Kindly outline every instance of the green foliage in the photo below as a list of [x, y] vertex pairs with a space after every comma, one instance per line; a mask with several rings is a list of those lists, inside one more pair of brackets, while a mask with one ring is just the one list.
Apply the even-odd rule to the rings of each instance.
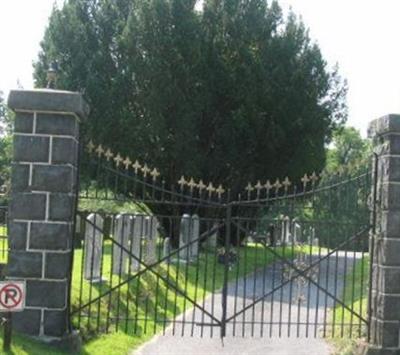
[[159, 168], [168, 184], [174, 183], [182, 174], [230, 186], [235, 193], [248, 181], [289, 175], [295, 178], [309, 171], [322, 169], [325, 157], [325, 144], [330, 138], [333, 130], [346, 120], [346, 84], [340, 79], [337, 69], [329, 70], [316, 44], [311, 42], [305, 25], [291, 13], [286, 19], [277, 3], [273, 2], [268, 6], [264, 0], [240, 0], [204, 1], [202, 10], [195, 9], [195, 0], [150, 0], [146, 1], [124, 0], [68, 0], [61, 9], [54, 8], [42, 44], [42, 50], [35, 65], [36, 86], [44, 86], [46, 82], [46, 70], [51, 60], [57, 60], [61, 69], [59, 86], [64, 89], [83, 91], [92, 108], [91, 115], [84, 128], [88, 136], [122, 154], [148, 163]]
[[8, 109], [3, 99], [2, 93], [0, 91], [0, 185], [4, 185], [9, 186], [10, 177], [11, 171], [12, 147], [12, 136], [14, 117], [13, 113]]
[[333, 137], [333, 147], [327, 150], [327, 160], [325, 170], [328, 173], [338, 172], [339, 169], [343, 167], [349, 167], [353, 170], [356, 170], [358, 165], [367, 159], [371, 153], [371, 144], [370, 140], [362, 138], [359, 131], [352, 127], [344, 127], [334, 132]]

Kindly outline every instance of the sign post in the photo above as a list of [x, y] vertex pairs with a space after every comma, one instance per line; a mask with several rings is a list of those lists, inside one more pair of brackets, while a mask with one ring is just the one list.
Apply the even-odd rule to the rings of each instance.
[[5, 281], [0, 281], [0, 312], [5, 313], [3, 320], [4, 328], [3, 345], [3, 349], [5, 352], [10, 350], [12, 333], [12, 312], [16, 312], [23, 311], [25, 306], [26, 285], [25, 281], [16, 281], [9, 280]]

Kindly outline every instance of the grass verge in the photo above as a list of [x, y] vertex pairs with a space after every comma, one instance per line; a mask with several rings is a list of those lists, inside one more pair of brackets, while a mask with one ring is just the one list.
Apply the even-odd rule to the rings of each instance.
[[[366, 325], [351, 312], [338, 304], [330, 313], [330, 319], [332, 323], [332, 331], [330, 341], [334, 347], [334, 355], [350, 355], [354, 354], [360, 338], [366, 337]], [[369, 257], [364, 255], [364, 259], [357, 260], [354, 266], [347, 273], [344, 277], [346, 285], [342, 300], [352, 310], [366, 319], [367, 315], [368, 297], [369, 265]], [[341, 324], [353, 324], [356, 326], [341, 326]]]

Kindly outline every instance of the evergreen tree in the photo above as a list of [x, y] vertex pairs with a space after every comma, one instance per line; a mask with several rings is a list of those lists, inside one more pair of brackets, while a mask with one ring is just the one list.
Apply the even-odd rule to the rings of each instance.
[[57, 60], [60, 67], [59, 88], [82, 91], [91, 106], [91, 114], [84, 126], [86, 136], [119, 152], [159, 168], [169, 185], [176, 182], [182, 174], [229, 187], [238, 193], [248, 181], [272, 179], [288, 175], [293, 178], [301, 177], [305, 172], [320, 171], [325, 164], [325, 144], [330, 141], [333, 130], [346, 121], [346, 85], [341, 79], [336, 68], [329, 70], [317, 45], [311, 41], [306, 26], [291, 13], [286, 19], [276, 1], [268, 5], [265, 0], [205, 0], [201, 10], [196, 9], [196, 0], [67, 0], [61, 9], [54, 8], [42, 44], [42, 49], [34, 66], [37, 86], [45, 86], [46, 69], [51, 61]]

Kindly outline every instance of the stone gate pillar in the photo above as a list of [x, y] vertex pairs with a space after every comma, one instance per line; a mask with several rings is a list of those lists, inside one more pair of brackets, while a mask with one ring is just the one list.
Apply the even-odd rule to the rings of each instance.
[[374, 141], [374, 151], [377, 155], [376, 185], [376, 201], [372, 201], [375, 205], [375, 230], [371, 233], [372, 242], [374, 246], [372, 269], [370, 316], [371, 323], [370, 328], [370, 338], [369, 345], [366, 351], [367, 354], [400, 354], [399, 334], [400, 330], [400, 115], [388, 115], [371, 122], [369, 129], [369, 135]]
[[51, 90], [16, 90], [9, 93], [8, 106], [16, 113], [11, 184], [11, 199], [9, 207], [9, 242], [10, 250], [7, 271], [7, 278], [26, 280], [27, 292], [25, 312], [13, 314], [13, 327], [18, 331], [45, 339], [62, 338], [70, 333], [68, 309], [70, 269], [72, 246], [73, 225], [76, 199], [79, 123], [88, 114], [88, 107], [79, 93]]

